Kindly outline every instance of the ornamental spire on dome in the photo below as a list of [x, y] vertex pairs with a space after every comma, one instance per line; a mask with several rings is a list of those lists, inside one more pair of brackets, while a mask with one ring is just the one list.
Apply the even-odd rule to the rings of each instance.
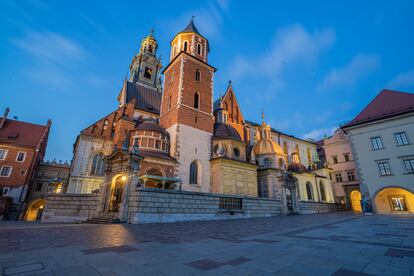
[[201, 35], [197, 29], [194, 23], [194, 20], [195, 16], [192, 16], [192, 17], [188, 25], [185, 29], [180, 32], [182, 33], [186, 33], [193, 32], [199, 35]]

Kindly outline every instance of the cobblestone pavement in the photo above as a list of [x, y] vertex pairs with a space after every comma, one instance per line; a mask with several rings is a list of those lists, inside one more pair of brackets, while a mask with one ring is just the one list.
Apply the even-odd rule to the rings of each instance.
[[334, 213], [330, 214], [291, 216], [242, 220], [135, 225], [123, 224], [101, 225], [71, 224], [47, 224], [16, 222], [0, 222], [0, 275], [30, 275], [34, 274], [53, 275], [206, 275], [382, 275], [414, 275], [414, 215], [388, 216], [384, 215], [362, 216], [349, 213]]

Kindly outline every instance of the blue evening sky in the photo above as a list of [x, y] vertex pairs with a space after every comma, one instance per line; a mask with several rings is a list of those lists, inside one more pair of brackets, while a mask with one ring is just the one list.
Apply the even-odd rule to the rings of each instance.
[[169, 43], [173, 36], [187, 25], [192, 15], [199, 30], [210, 42], [209, 63], [218, 68], [214, 82], [215, 99], [223, 93], [231, 79], [245, 119], [260, 121], [260, 109], [264, 108], [266, 119], [273, 127], [302, 138], [318, 138], [331, 134], [334, 128], [352, 118], [383, 88], [414, 92], [414, 1], [231, 1], [226, 0], [208, 1], [27, 1], [2, 0], [0, 4], [0, 106], [1, 114], [8, 105], [11, 109], [10, 117], [17, 116], [21, 120], [44, 124], [50, 117], [53, 122], [47, 153], [47, 159], [71, 160], [73, 143], [81, 130], [117, 108], [116, 99], [132, 58], [139, 49], [141, 40], [153, 27], [165, 68], [169, 59]]

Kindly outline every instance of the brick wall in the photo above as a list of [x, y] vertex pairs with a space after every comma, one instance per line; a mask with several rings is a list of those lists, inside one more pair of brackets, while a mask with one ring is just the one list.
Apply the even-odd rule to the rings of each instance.
[[[202, 220], [237, 219], [242, 218], [267, 217], [279, 215], [283, 213], [283, 207], [281, 201], [271, 199], [243, 196], [234, 196], [170, 190], [146, 189], [140, 188], [130, 193], [129, 208], [129, 223], [151, 223]], [[235, 210], [231, 211], [219, 208], [220, 197], [237, 198], [242, 200], [242, 210]]]

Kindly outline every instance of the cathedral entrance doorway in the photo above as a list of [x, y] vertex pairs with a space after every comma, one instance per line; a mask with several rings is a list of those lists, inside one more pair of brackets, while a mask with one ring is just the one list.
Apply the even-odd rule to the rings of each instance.
[[111, 191], [109, 199], [109, 212], [118, 212], [122, 201], [123, 194], [124, 188], [127, 178], [125, 175], [118, 175], [113, 178], [111, 187]]
[[353, 190], [350, 194], [350, 198], [351, 202], [352, 210], [359, 213], [362, 212], [361, 201], [362, 197], [360, 192], [357, 190]]
[[289, 212], [292, 212], [293, 210], [292, 193], [291, 189], [290, 188], [286, 188], [286, 204]]

